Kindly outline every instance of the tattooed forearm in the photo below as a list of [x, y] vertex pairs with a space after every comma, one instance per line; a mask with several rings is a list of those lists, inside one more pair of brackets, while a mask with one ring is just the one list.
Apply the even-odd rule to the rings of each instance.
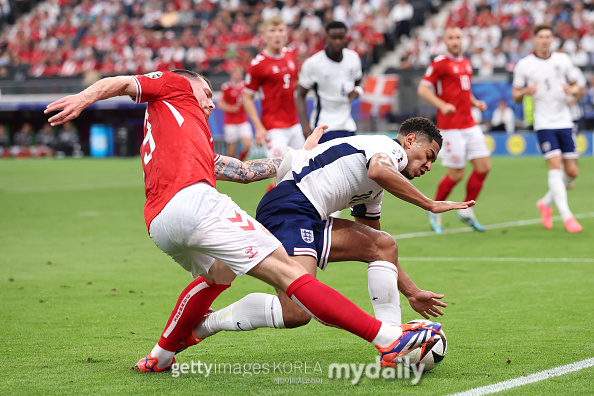
[[242, 183], [247, 183], [274, 177], [276, 174], [278, 167], [282, 161], [282, 158], [259, 159], [243, 162], [237, 159], [229, 157], [226, 157], [215, 164], [215, 174], [219, 180], [227, 180]]

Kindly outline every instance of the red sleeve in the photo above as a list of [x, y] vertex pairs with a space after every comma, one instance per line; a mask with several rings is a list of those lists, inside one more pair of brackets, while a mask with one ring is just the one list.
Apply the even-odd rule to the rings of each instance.
[[193, 91], [190, 82], [184, 77], [175, 73], [167, 71], [159, 71], [141, 75], [133, 76], [137, 86], [137, 95], [134, 99], [136, 103], [153, 102], [163, 100], [179, 99], [180, 95], [188, 94], [193, 96]]
[[260, 67], [258, 67], [260, 64], [258, 57], [262, 57], [259, 54], [252, 62], [248, 68], [245, 78], [245, 86], [246, 90], [254, 92], [258, 91], [261, 81], [260, 82], [261, 77], [258, 72], [259, 72]]
[[424, 75], [422, 80], [426, 83], [424, 84], [430, 85], [434, 87], [436, 87], [437, 81], [439, 80], [441, 72], [441, 68], [440, 66], [442, 62], [436, 62], [435, 60], [431, 62]]

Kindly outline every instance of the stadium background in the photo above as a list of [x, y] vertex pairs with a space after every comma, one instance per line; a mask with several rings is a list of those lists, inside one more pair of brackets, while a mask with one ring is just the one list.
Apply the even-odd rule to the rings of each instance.
[[[475, 68], [474, 95], [488, 103], [488, 109], [482, 116], [486, 128], [499, 100], [505, 100], [514, 110], [519, 131], [524, 131], [522, 108], [511, 101], [511, 71], [516, 61], [531, 50], [529, 37], [531, 29], [537, 23], [548, 22], [554, 25], [558, 36], [554, 46], [568, 53], [590, 81], [588, 93], [581, 102], [585, 112], [581, 122], [580, 147], [582, 154], [592, 154], [592, 130], [594, 126], [593, 62], [594, 54], [594, 3], [555, 0], [548, 9], [542, 1], [479, 0], [469, 1], [411, 0], [412, 18], [400, 21], [398, 8], [402, 6], [393, 0], [307, 1], [296, 3], [292, 1], [182, 0], [167, 2], [129, 0], [121, 1], [106, 0], [102, 1], [74, 0], [24, 1], [4, 0], [0, 2], [2, 31], [0, 38], [0, 123], [5, 124], [12, 135], [28, 120], [37, 131], [46, 120], [42, 111], [48, 103], [66, 94], [75, 93], [102, 76], [144, 73], [152, 71], [183, 67], [201, 72], [211, 80], [216, 91], [228, 77], [228, 71], [235, 65], [246, 66], [263, 45], [258, 26], [263, 19], [274, 14], [281, 14], [290, 27], [290, 44], [298, 48], [300, 62], [323, 46], [322, 25], [332, 19], [342, 19], [349, 27], [351, 48], [360, 53], [367, 78], [382, 80], [386, 76], [397, 76], [397, 88], [383, 92], [367, 88], [363, 99], [353, 102], [353, 110], [360, 132], [393, 133], [401, 121], [415, 114], [434, 118], [435, 110], [417, 97], [416, 87], [430, 59], [444, 50], [439, 33], [447, 23], [463, 27], [465, 35], [464, 50]], [[97, 156], [128, 156], [137, 154], [142, 138], [143, 105], [136, 105], [125, 98], [118, 98], [94, 105], [75, 121], [85, 153]], [[529, 133], [511, 138], [495, 132], [488, 140], [495, 154], [537, 154], [533, 136]], [[210, 123], [218, 152], [223, 152], [221, 111], [215, 111]], [[255, 148], [251, 155], [260, 156], [262, 151]], [[376, 103], [387, 105], [380, 110]]]

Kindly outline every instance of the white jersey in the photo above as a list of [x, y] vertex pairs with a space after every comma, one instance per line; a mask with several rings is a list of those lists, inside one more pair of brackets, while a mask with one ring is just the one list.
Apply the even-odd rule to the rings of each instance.
[[408, 163], [407, 154], [400, 144], [394, 140], [384, 135], [375, 135], [371, 136], [354, 136], [334, 139], [319, 145], [312, 150], [290, 150], [279, 168], [277, 175], [279, 183], [286, 180], [294, 180], [297, 186], [313, 205], [324, 221], [333, 212], [363, 203], [366, 207], [365, 218], [379, 218], [382, 199], [384, 191], [377, 183], [368, 177], [368, 163], [375, 154], [384, 153], [390, 157], [398, 171], [402, 171]]
[[[581, 120], [584, 116], [584, 111], [581, 99], [576, 101], [573, 105], [570, 106], [570, 111], [572, 115], [572, 119], [576, 122]], [[582, 71], [576, 66], [577, 80], [577, 84], [582, 90], [587, 84], [586, 79]], [[572, 99], [569, 95], [568, 100]]]
[[312, 129], [320, 125], [329, 125], [329, 131], [337, 130], [352, 132], [356, 131], [356, 124], [351, 114], [351, 106], [348, 96], [355, 86], [355, 82], [362, 78], [362, 70], [360, 56], [354, 51], [346, 48], [342, 50], [343, 57], [341, 61], [337, 62], [329, 58], [324, 50], [320, 51], [309, 58], [303, 64], [300, 72], [298, 84], [304, 88], [314, 90], [316, 101], [310, 117], [310, 125]]
[[567, 97], [563, 90], [563, 86], [577, 81], [576, 69], [572, 63], [568, 55], [563, 53], [553, 52], [549, 58], [545, 59], [539, 58], [533, 54], [529, 55], [518, 62], [514, 70], [513, 86], [517, 88], [523, 88], [537, 83], [537, 90], [533, 96], [534, 110], [534, 130], [553, 129], [562, 129], [573, 128], [573, 119], [567, 101]]

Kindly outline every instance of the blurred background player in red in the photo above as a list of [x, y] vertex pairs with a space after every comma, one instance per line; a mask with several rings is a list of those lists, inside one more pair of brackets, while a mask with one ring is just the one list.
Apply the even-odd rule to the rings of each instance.
[[[305, 140], [303, 132], [298, 119], [294, 96], [298, 73], [297, 61], [295, 52], [286, 46], [288, 38], [288, 31], [287, 26], [281, 16], [273, 16], [263, 22], [263, 35], [266, 48], [254, 58], [248, 68], [245, 80], [244, 99], [244, 107], [247, 114], [254, 125], [256, 144], [262, 146], [266, 141], [267, 157], [271, 158], [284, 156], [288, 146], [297, 149], [303, 146]], [[256, 93], [260, 95], [262, 102], [262, 114], [260, 119], [254, 101]], [[274, 179], [268, 189], [275, 187]]]
[[[419, 96], [437, 108], [437, 125], [443, 137], [444, 144], [441, 152], [442, 164], [448, 168], [448, 172], [439, 183], [435, 199], [441, 201], [446, 200], [454, 186], [463, 179], [466, 161], [470, 161], [474, 170], [467, 181], [465, 201], [476, 200], [483, 186], [483, 182], [491, 168], [490, 153], [481, 130], [472, 117], [471, 110], [473, 106], [484, 112], [487, 107], [485, 102], [477, 100], [472, 93], [471, 86], [473, 70], [469, 61], [462, 53], [462, 36], [461, 29], [451, 25], [444, 30], [444, 42], [447, 48], [447, 52], [433, 59], [418, 87]], [[478, 231], [484, 231], [484, 227], [477, 220], [472, 207], [458, 211], [457, 218]], [[428, 212], [431, 228], [438, 233], [443, 232], [441, 215]]]
[[[220, 109], [224, 111], [224, 139], [228, 146], [228, 156], [238, 158], [243, 161], [250, 150], [253, 133], [245, 112], [243, 105], [243, 90], [245, 86], [243, 79], [243, 70], [241, 66], [235, 66], [231, 69], [230, 76], [230, 80], [222, 85], [220, 91], [222, 96], [217, 105]], [[241, 141], [241, 150], [239, 156], [237, 156], [238, 141]]]

